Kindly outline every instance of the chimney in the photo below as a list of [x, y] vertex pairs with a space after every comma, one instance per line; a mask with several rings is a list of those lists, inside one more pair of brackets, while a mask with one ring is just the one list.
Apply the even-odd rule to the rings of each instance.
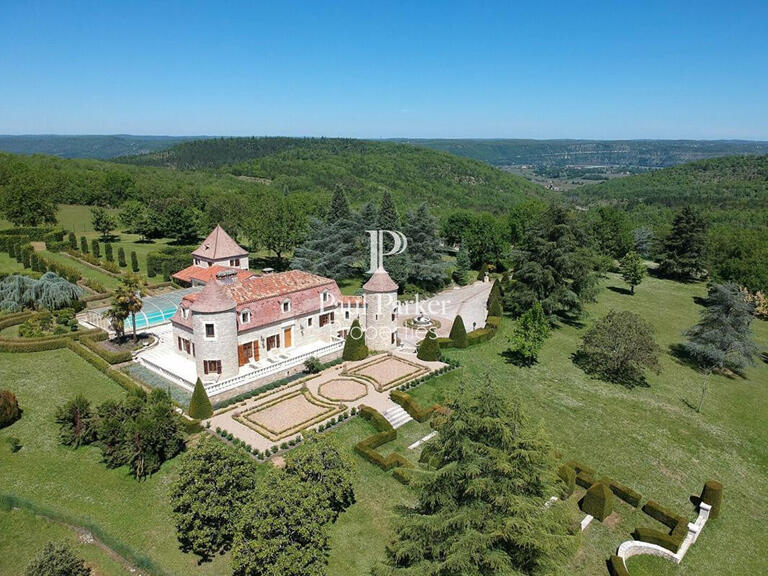
[[220, 285], [232, 285], [235, 281], [237, 277], [237, 270], [233, 269], [229, 269], [216, 273], [216, 279]]

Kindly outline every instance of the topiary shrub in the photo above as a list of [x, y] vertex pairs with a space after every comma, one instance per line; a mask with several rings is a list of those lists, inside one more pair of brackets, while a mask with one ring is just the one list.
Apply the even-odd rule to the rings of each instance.
[[484, 280], [485, 276], [488, 272], [488, 265], [486, 264], [482, 264], [478, 272], [477, 279], [477, 280], [482, 281]]
[[123, 268], [127, 266], [125, 251], [124, 249], [121, 245], [118, 249], [118, 265]]
[[608, 485], [613, 494], [634, 508], [638, 507], [642, 498], [642, 495], [634, 490], [609, 478], [601, 478], [598, 482]]
[[419, 343], [417, 353], [417, 358], [424, 361], [440, 361], [440, 348], [436, 334], [433, 330], [430, 330], [424, 339]]
[[114, 262], [113, 248], [111, 243], [105, 243], [105, 257], [108, 262]]
[[592, 516], [600, 521], [602, 521], [612, 513], [613, 503], [614, 496], [608, 485], [598, 482], [590, 487], [581, 502], [581, 508], [583, 512]]
[[11, 392], [7, 390], [0, 390], [0, 428], [6, 427], [12, 424], [21, 417], [21, 413], [16, 396]]
[[564, 499], [571, 496], [575, 489], [576, 471], [571, 467], [564, 463], [558, 470], [558, 475], [565, 485], [562, 495]]
[[701, 496], [701, 501], [708, 504], [712, 507], [710, 511], [709, 518], [713, 519], [719, 517], [722, 503], [723, 493], [723, 485], [719, 482], [714, 480], [710, 480], [705, 483]]
[[84, 254], [88, 254], [89, 252], [87, 239], [85, 236], [81, 236], [80, 239], [80, 251]]
[[356, 318], [352, 324], [346, 338], [342, 356], [344, 361], [352, 361], [363, 360], [368, 356], [369, 352], [365, 342], [365, 335], [360, 326], [359, 322]]
[[455, 348], [466, 348], [469, 344], [465, 327], [461, 316], [457, 315], [454, 320], [449, 336]]
[[575, 470], [576, 474], [575, 483], [587, 489], [588, 489], [593, 485], [595, 472], [593, 469], [574, 461], [569, 461], [567, 465]]
[[213, 409], [210, 400], [199, 377], [197, 380], [189, 406], [188, 411], [190, 417], [199, 420], [209, 418], [213, 415]]
[[[136, 273], [140, 271], [137, 255], [135, 251], [131, 251], [131, 265], [132, 271]], [[150, 275], [154, 277], [154, 274]]]
[[491, 301], [489, 306], [488, 311], [489, 316], [501, 317], [503, 312], [503, 308], [501, 303], [501, 299], [498, 297], [494, 297]]
[[100, 245], [98, 241], [99, 240], [93, 239], [91, 242], [91, 250], [92, 254], [96, 259], [100, 258]]
[[622, 558], [616, 555], [612, 555], [608, 561], [608, 571], [611, 576], [630, 576]]

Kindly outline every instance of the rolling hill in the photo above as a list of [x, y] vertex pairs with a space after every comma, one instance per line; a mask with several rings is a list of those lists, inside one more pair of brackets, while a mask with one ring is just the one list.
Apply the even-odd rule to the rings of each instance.
[[483, 161], [496, 166], [529, 165], [541, 167], [588, 166], [618, 166], [652, 168], [664, 168], [702, 159], [732, 155], [753, 155], [768, 154], [768, 142], [754, 141], [724, 140], [570, 140], [490, 139], [398, 139], [397, 141], [439, 150]]
[[16, 154], [24, 154], [28, 155], [41, 154], [70, 158], [85, 158], [108, 159], [120, 156], [147, 153], [167, 148], [179, 142], [193, 138], [198, 139], [202, 137], [152, 136], [106, 135], [0, 135], [0, 151]]
[[552, 197], [550, 192], [520, 177], [503, 172], [481, 162], [433, 150], [392, 142], [345, 139], [247, 138], [222, 138], [183, 143], [160, 152], [118, 159], [117, 162], [139, 166], [163, 167], [181, 171], [200, 170], [228, 175], [283, 191], [313, 193], [326, 193], [338, 186], [344, 187], [352, 202], [358, 204], [378, 198], [382, 190], [389, 188], [399, 206], [410, 206], [425, 201], [438, 212], [459, 207], [497, 212], [505, 210], [510, 204], [526, 197]]

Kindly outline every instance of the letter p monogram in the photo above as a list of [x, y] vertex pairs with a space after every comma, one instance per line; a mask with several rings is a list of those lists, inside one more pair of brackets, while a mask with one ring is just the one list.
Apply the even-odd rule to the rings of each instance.
[[[404, 252], [407, 248], [407, 238], [402, 232], [389, 230], [366, 230], [370, 237], [370, 268], [367, 273], [373, 273], [378, 268], [383, 267], [383, 257], [400, 254]], [[393, 241], [393, 246], [388, 252], [383, 252], [383, 242], [385, 233], [389, 234]]]

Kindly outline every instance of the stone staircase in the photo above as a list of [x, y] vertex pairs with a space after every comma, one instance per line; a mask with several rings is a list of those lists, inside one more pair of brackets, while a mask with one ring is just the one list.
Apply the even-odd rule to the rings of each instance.
[[396, 405], [382, 413], [383, 415], [388, 422], [396, 429], [413, 419], [411, 417], [400, 405]]

